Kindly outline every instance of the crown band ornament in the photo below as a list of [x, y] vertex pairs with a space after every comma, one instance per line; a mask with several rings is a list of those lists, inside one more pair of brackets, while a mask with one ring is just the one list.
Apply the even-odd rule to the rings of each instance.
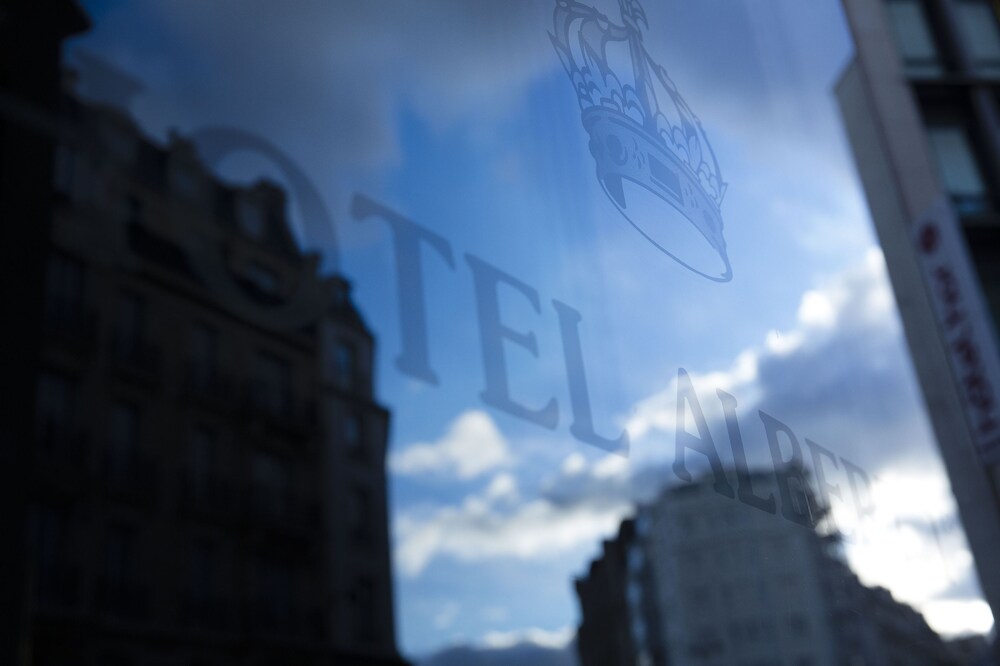
[[[653, 61], [643, 45], [641, 26], [648, 28], [645, 12], [637, 0], [618, 0], [623, 24], [617, 25], [597, 9], [574, 0], [557, 0], [550, 38], [574, 86], [580, 105], [583, 125], [590, 137], [589, 147], [596, 163], [598, 181], [621, 214], [653, 245], [691, 271], [722, 283], [732, 279], [720, 208], [726, 189], [716, 157], [698, 120], [663, 67]], [[670, 223], [660, 216], [640, 218], [628, 205], [634, 198], [630, 182], [674, 208], [705, 238], [721, 262], [717, 274], [677, 255], [660, 241], [659, 227]], [[627, 50], [634, 80], [623, 84], [609, 64], [609, 47]]]

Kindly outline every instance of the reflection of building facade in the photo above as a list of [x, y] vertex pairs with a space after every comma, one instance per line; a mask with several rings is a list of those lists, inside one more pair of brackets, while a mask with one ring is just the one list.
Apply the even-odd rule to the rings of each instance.
[[0, 405], [0, 548], [0, 615], [9, 619], [0, 624], [0, 664], [19, 664], [24, 652], [25, 614], [25, 518], [28, 487], [26, 468], [33, 430], [34, 391], [30, 390], [37, 374], [38, 340], [41, 324], [44, 255], [48, 252], [52, 197], [53, 150], [47, 121], [54, 113], [60, 97], [60, 52], [63, 39], [88, 27], [86, 19], [73, 0], [39, 3], [28, 0], [7, 0], [0, 7], [0, 215], [2, 235], [0, 263], [4, 266], [3, 297], [5, 318], [4, 345], [0, 345], [6, 390]]
[[[944, 644], [916, 611], [893, 600], [886, 590], [865, 588], [843, 562], [837, 541], [815, 529], [748, 506], [714, 491], [711, 477], [692, 484], [666, 490], [653, 504], [639, 508], [635, 520], [624, 522], [617, 538], [605, 543], [603, 555], [592, 564], [586, 577], [577, 581], [583, 616], [578, 639], [582, 666], [612, 663], [648, 666], [784, 664], [811, 666], [853, 664], [951, 665]], [[781, 496], [773, 474], [755, 474], [752, 478], [756, 494]], [[801, 514], [818, 516], [812, 492], [791, 491]], [[805, 488], [794, 474], [787, 473], [791, 488]]]
[[40, 369], [36, 385], [36, 436], [30, 460], [29, 605], [30, 664], [401, 664], [395, 645], [384, 463], [389, 414], [373, 398], [373, 339], [352, 303], [345, 280], [320, 276], [317, 257], [301, 254], [291, 234], [283, 191], [263, 182], [246, 189], [223, 184], [202, 167], [189, 143], [174, 137], [165, 149], [149, 141], [119, 112], [66, 99], [55, 162], [56, 202], [46, 269]]
[[[643, 551], [634, 518], [622, 522], [616, 538], [604, 542], [601, 556], [593, 561], [586, 576], [574, 582], [582, 610], [582, 623], [578, 631], [577, 646], [583, 664], [662, 664], [661, 642], [654, 636], [659, 628], [655, 618], [656, 608], [638, 592], [651, 587], [650, 570], [643, 558]], [[642, 604], [641, 609], [635, 608], [636, 604]]]
[[1000, 616], [1000, 419], [1000, 365], [996, 332], [1000, 317], [1000, 106], [996, 91], [1000, 76], [1000, 6], [989, 0], [843, 0], [856, 45], [856, 56], [841, 78], [837, 93], [873, 218], [883, 249], [911, 352], [983, 589], [995, 616]]

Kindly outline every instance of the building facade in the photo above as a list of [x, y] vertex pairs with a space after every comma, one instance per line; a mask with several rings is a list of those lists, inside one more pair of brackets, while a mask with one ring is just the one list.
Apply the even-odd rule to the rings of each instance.
[[592, 562], [586, 576], [576, 580], [574, 584], [581, 608], [582, 623], [578, 631], [577, 646], [582, 664], [633, 664], [647, 666], [663, 663], [662, 644], [656, 633], [659, 629], [655, 605], [650, 597], [641, 593], [652, 586], [651, 571], [645, 553], [643, 541], [637, 533], [635, 518], [622, 521], [616, 538], [603, 541], [601, 556]]
[[9, 0], [0, 5], [0, 219], [4, 220], [0, 250], [7, 275], [2, 292], [7, 322], [18, 322], [6, 327], [2, 351], [2, 365], [8, 390], [0, 408], [0, 496], [4, 509], [0, 513], [0, 600], [0, 612], [9, 619], [0, 627], [0, 663], [20, 663], [26, 651], [25, 541], [28, 486], [26, 479], [34, 429], [34, 385], [37, 372], [45, 258], [49, 249], [54, 151], [52, 132], [60, 97], [61, 79], [61, 47], [64, 39], [87, 28], [87, 19], [73, 0], [41, 4], [25, 0]]
[[986, 600], [996, 616], [1000, 616], [1000, 427], [1000, 357], [996, 327], [1000, 318], [1000, 103], [1000, 27], [997, 3], [987, 0], [843, 0], [856, 47], [855, 56], [837, 84], [837, 96], [884, 255], [914, 363]]
[[[617, 538], [605, 544], [602, 555], [592, 564], [587, 575], [576, 583], [583, 616], [578, 638], [582, 666], [613, 663], [647, 666], [742, 666], [780, 664], [797, 666], [888, 665], [942, 666], [960, 663], [915, 610], [894, 600], [887, 590], [862, 586], [843, 559], [838, 540], [825, 521], [825, 512], [800, 473], [785, 469], [796, 513], [809, 517], [806, 526], [714, 492], [714, 475], [667, 490], [653, 503], [638, 508], [635, 518], [623, 524]], [[782, 496], [775, 474], [754, 473], [750, 480], [759, 496]]]
[[395, 643], [385, 466], [389, 413], [373, 397], [374, 340], [351, 300], [348, 282], [320, 272], [318, 256], [301, 253], [291, 230], [283, 190], [265, 181], [245, 188], [223, 183], [201, 163], [192, 143], [174, 135], [166, 146], [150, 140], [120, 111], [65, 97], [60, 113], [62, 129], [54, 138], [54, 211], [44, 259], [45, 272], [35, 381], [34, 435], [27, 469], [28, 505], [26, 663], [44, 665], [402, 664]]

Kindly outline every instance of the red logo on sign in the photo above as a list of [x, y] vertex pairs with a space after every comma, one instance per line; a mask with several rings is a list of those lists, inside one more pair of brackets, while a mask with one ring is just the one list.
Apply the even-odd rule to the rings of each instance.
[[939, 233], [937, 229], [934, 225], [927, 225], [922, 231], [920, 235], [920, 245], [924, 253], [930, 254], [936, 250], [939, 244]]

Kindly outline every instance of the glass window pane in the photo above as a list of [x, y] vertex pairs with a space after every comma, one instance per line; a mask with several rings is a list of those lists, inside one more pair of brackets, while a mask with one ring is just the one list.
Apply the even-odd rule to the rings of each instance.
[[258, 451], [254, 454], [252, 471], [255, 488], [255, 496], [258, 509], [272, 516], [282, 515], [285, 510], [285, 501], [290, 487], [289, 478], [289, 471], [284, 462], [273, 454]]
[[192, 169], [184, 167], [176, 168], [172, 173], [172, 184], [175, 191], [185, 198], [192, 199], [199, 195], [200, 185], [199, 175], [195, 173]]
[[888, 4], [888, 10], [900, 50], [908, 70], [918, 69], [915, 73], [931, 74], [940, 72], [940, 63], [938, 59], [938, 51], [922, 4], [916, 0], [894, 0]]
[[47, 264], [45, 312], [48, 321], [66, 321], [77, 315], [82, 304], [83, 292], [83, 266], [77, 259], [61, 254], [53, 254]]
[[119, 299], [115, 329], [115, 342], [117, 352], [124, 357], [137, 353], [143, 334], [145, 318], [145, 304], [142, 298], [135, 294], [122, 294]]
[[265, 219], [264, 212], [259, 205], [254, 202], [244, 199], [240, 199], [237, 205], [237, 217], [241, 230], [251, 238], [258, 239], [262, 236], [265, 226]]
[[278, 357], [271, 354], [262, 352], [258, 355], [257, 372], [256, 400], [258, 405], [267, 409], [274, 414], [283, 413], [289, 406], [291, 387], [291, 368], [287, 360]]
[[49, 507], [39, 507], [34, 513], [31, 525], [33, 533], [33, 543], [37, 559], [43, 566], [57, 561], [66, 554], [67, 518], [63, 511]]
[[204, 602], [210, 600], [211, 592], [216, 575], [216, 563], [215, 548], [211, 542], [203, 540], [197, 540], [192, 550], [191, 574], [192, 598], [198, 601]]
[[192, 433], [190, 444], [190, 472], [195, 492], [202, 497], [206, 496], [216, 465], [216, 444], [214, 432], [206, 428], [198, 427]]
[[[39, 386], [39, 414], [69, 423], [32, 462], [32, 503], [66, 512], [67, 537], [42, 524], [44, 554], [67, 550], [79, 603], [58, 619], [72, 638], [103, 622], [104, 600], [128, 620], [148, 601], [150, 616], [101, 638], [92, 659], [124, 654], [137, 664], [257, 661], [256, 666], [385, 657], [386, 666], [484, 657], [497, 663], [678, 664], [986, 663], [989, 657], [951, 657], [951, 635], [989, 632], [1000, 589], [990, 525], [963, 536], [969, 509], [1000, 510], [989, 490], [955, 473], [956, 507], [946, 468], [974, 470], [972, 440], [991, 458], [1000, 430], [1000, 366], [981, 373], [989, 332], [967, 328], [975, 286], [937, 269], [964, 261], [949, 235], [956, 208], [988, 299], [1000, 311], [1000, 239], [1000, 165], [984, 114], [962, 90], [999, 83], [980, 75], [1000, 56], [995, 0], [696, 1], [686, 0], [537, 0], [521, 3], [430, 1], [417, 3], [259, 3], [237, 22], [206, 2], [172, 3], [154, 16], [125, 2], [92, 13], [93, 30], [66, 49], [65, 75], [47, 152], [72, 197], [51, 195], [52, 243], [80, 261], [53, 267], [51, 294], [67, 304], [74, 327], [45, 325], [40, 367], [57, 374]], [[905, 164], [906, 146], [934, 151], [931, 196], [954, 198], [953, 210], [896, 212], [899, 193], [921, 188]], [[135, 84], [87, 69], [84, 42]], [[77, 221], [102, 221], [125, 233], [131, 218], [147, 233], [87, 235]], [[109, 571], [131, 571], [125, 590], [102, 597], [106, 547]], [[107, 474], [105, 458], [120, 449], [122, 479]], [[969, 456], [969, 465], [943, 465], [934, 437], [948, 456]], [[133, 356], [107, 358], [119, 333]], [[18, 42], [54, 48], [55, 33]], [[167, 643], [142, 629], [169, 628]], [[932, 270], [905, 280], [919, 262]]]
[[251, 283], [265, 294], [274, 294], [280, 290], [280, 280], [277, 274], [269, 268], [260, 263], [255, 261], [250, 263], [247, 270], [247, 277]]
[[110, 585], [115, 589], [121, 589], [128, 585], [133, 576], [134, 542], [134, 534], [132, 529], [121, 526], [117, 526], [111, 529], [106, 546], [106, 555], [105, 560], [106, 576]]
[[965, 44], [974, 60], [979, 65], [991, 65], [1000, 71], [1000, 30], [994, 10], [988, 3], [968, 0], [958, 4], [959, 16]]
[[205, 324], [198, 324], [193, 328], [192, 341], [192, 369], [197, 385], [204, 388], [209, 386], [216, 367], [216, 361], [218, 354], [218, 335], [216, 330]]
[[138, 449], [138, 439], [139, 417], [137, 409], [129, 404], [120, 403], [114, 407], [111, 420], [110, 457], [109, 461], [110, 471], [115, 479], [124, 479], [131, 472]]
[[968, 243], [976, 269], [983, 287], [983, 295], [993, 317], [994, 331], [1000, 334], [1000, 244], [996, 237], [981, 236], [977, 235], [969, 235]]
[[356, 538], [363, 539], [367, 539], [370, 534], [370, 524], [371, 502], [369, 494], [364, 488], [356, 487], [352, 490], [349, 499], [349, 516], [352, 532]]
[[75, 150], [64, 144], [60, 144], [57, 148], [56, 152], [55, 171], [55, 184], [57, 191], [68, 196], [73, 196], [74, 173], [77, 156]]
[[355, 452], [361, 447], [362, 441], [362, 425], [360, 417], [355, 414], [349, 414], [345, 419], [343, 425], [345, 442], [349, 451]]
[[337, 343], [335, 350], [334, 365], [334, 379], [337, 386], [343, 389], [349, 389], [353, 387], [356, 379], [356, 352], [354, 346], [346, 342]]
[[73, 384], [64, 376], [51, 373], [44, 373], [39, 377], [37, 410], [39, 421], [43, 424], [65, 427], [70, 421], [74, 403]]
[[982, 212], [987, 194], [983, 178], [968, 136], [964, 128], [959, 125], [930, 126], [928, 133], [931, 148], [934, 155], [943, 185], [959, 206], [959, 213], [971, 213]]

